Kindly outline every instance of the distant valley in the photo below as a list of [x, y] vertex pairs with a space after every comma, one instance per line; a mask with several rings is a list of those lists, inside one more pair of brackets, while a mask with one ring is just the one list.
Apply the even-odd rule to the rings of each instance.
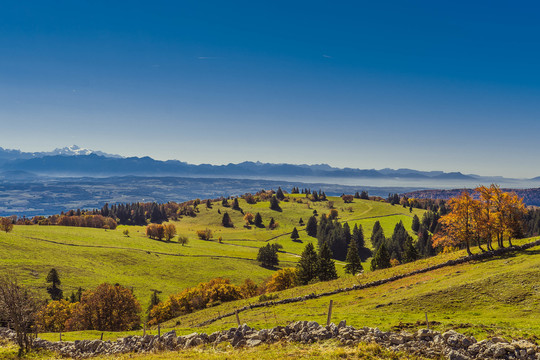
[[285, 190], [297, 186], [302, 188], [323, 189], [329, 196], [365, 190], [372, 195], [385, 197], [390, 193], [408, 193], [412, 197], [448, 197], [456, 194], [460, 190], [443, 190], [417, 191], [428, 189], [454, 189], [473, 188], [480, 184], [496, 183], [506, 188], [529, 189], [518, 191], [528, 205], [540, 205], [540, 178], [523, 180], [498, 177], [494, 178], [463, 174], [459, 172], [423, 171], [408, 169], [366, 169], [336, 168], [325, 164], [311, 165], [277, 164], [255, 162], [221, 165], [200, 164], [196, 165], [176, 160], [161, 161], [146, 157], [125, 157], [87, 149], [75, 145], [46, 152], [25, 152], [0, 148], [0, 217], [14, 214], [19, 216], [48, 215], [71, 209], [100, 207], [105, 203], [185, 201], [196, 198], [212, 198], [242, 194], [282, 186]]

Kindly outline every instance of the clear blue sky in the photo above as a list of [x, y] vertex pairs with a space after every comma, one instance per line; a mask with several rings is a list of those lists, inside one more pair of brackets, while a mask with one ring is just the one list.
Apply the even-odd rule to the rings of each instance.
[[366, 168], [403, 167], [518, 177], [539, 176], [540, 92], [540, 7], [537, 2], [457, 1], [256, 1], [1, 1], [0, 14], [0, 146], [31, 151], [50, 150], [72, 144], [127, 156], [139, 156], [218, 164], [248, 160], [268, 162], [327, 163], [335, 166]]

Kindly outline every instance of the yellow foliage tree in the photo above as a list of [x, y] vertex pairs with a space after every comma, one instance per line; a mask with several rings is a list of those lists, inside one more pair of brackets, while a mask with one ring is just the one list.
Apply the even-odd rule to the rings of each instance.
[[62, 299], [63, 300], [53, 301], [49, 302], [38, 314], [37, 318], [39, 328], [43, 331], [54, 332], [61, 332], [65, 330], [67, 321], [71, 318], [75, 308], [79, 303], [71, 303], [67, 301]]
[[270, 292], [280, 291], [294, 287], [296, 285], [297, 269], [295, 268], [285, 268], [278, 271], [273, 275], [269, 281], [266, 286], [267, 291]]

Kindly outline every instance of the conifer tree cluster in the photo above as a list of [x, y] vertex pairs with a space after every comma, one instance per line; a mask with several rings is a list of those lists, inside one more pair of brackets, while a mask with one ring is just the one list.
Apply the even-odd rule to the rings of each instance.
[[[366, 247], [363, 234], [362, 227], [355, 224], [352, 234], [348, 223], [342, 224], [336, 220], [329, 219], [326, 215], [322, 215], [320, 220], [317, 225], [317, 221], [314, 216], [310, 218], [306, 227], [306, 232], [311, 236], [317, 236], [319, 246], [320, 248], [324, 242], [328, 245], [334, 255], [334, 258], [342, 261], [346, 259], [348, 250], [350, 243], [354, 241], [360, 258], [364, 260], [370, 257], [371, 253], [370, 249]], [[316, 226], [316, 232], [314, 230]]]
[[317, 254], [312, 243], [308, 243], [305, 248], [297, 265], [297, 282], [302, 285], [304, 285], [314, 281], [326, 281], [338, 278], [337, 277], [337, 272], [335, 267], [335, 263], [332, 259], [332, 253], [328, 245], [324, 244], [319, 249], [319, 253]]

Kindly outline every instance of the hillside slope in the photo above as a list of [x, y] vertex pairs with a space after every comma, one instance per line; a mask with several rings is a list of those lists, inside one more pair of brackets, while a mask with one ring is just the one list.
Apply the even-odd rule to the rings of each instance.
[[[315, 208], [319, 214], [328, 212], [328, 202], [312, 203], [296, 195], [302, 203], [293, 201], [281, 202], [282, 212], [270, 210], [268, 201], [251, 205], [240, 199], [240, 206], [244, 212], [260, 213], [266, 225], [272, 216], [279, 224], [278, 229], [258, 228], [245, 229], [242, 212], [221, 206], [221, 202], [214, 202], [210, 210], [201, 203], [200, 212], [194, 217], [185, 216], [175, 223], [179, 234], [188, 236], [190, 242], [184, 247], [175, 241], [167, 242], [148, 239], [144, 234], [144, 227], [121, 226], [114, 230], [53, 226], [15, 226], [13, 232], [0, 235], [0, 271], [11, 271], [20, 277], [21, 281], [37, 289], [43, 297], [47, 297], [45, 279], [49, 270], [54, 267], [59, 271], [63, 285], [64, 294], [69, 295], [80, 286], [86, 289], [92, 288], [103, 282], [118, 283], [133, 288], [135, 294], [145, 309], [153, 290], [160, 290], [163, 297], [218, 276], [230, 278], [233, 283], [240, 284], [246, 277], [259, 282], [271, 275], [274, 271], [262, 267], [255, 261], [259, 248], [269, 243], [281, 243], [285, 249], [279, 255], [281, 267], [293, 267], [307, 242], [317, 242], [314, 238], [307, 236], [298, 223], [301, 216], [306, 223]], [[391, 234], [396, 223], [401, 220], [409, 230], [413, 215], [405, 208], [379, 202], [355, 199], [352, 204], [344, 204], [341, 198], [329, 198], [340, 213], [340, 220], [349, 222], [352, 228], [356, 222], [363, 225], [367, 240], [374, 222], [380, 220], [387, 236]], [[195, 231], [210, 228], [214, 234], [212, 241], [198, 240]], [[229, 212], [235, 227], [226, 229], [220, 224], [223, 212]], [[300, 241], [292, 242], [289, 234], [295, 226], [300, 230]], [[413, 214], [422, 215], [422, 210], [413, 209]], [[338, 273], [343, 274], [342, 266], [338, 262]], [[129, 230], [129, 237], [122, 235], [125, 229]], [[224, 240], [221, 244], [216, 240], [220, 237]]]

